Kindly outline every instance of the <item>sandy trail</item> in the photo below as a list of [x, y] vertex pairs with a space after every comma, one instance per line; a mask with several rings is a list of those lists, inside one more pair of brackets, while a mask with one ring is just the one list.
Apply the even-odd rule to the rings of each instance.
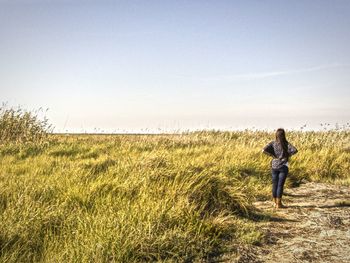
[[313, 183], [309, 182], [299, 187], [285, 190], [284, 202], [289, 208], [275, 210], [272, 206], [272, 201], [255, 202], [254, 205], [259, 209], [265, 211], [271, 211], [273, 216], [269, 222], [261, 222], [261, 228], [266, 234], [266, 242], [261, 247], [257, 246], [244, 248], [240, 251], [241, 257], [228, 261], [241, 263], [248, 262], [334, 262], [336, 263], [350, 262], [350, 187], [338, 186], [320, 183]]

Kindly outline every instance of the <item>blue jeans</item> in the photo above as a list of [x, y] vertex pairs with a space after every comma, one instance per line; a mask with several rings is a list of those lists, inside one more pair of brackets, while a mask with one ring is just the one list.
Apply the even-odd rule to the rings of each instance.
[[272, 194], [274, 198], [281, 198], [283, 193], [283, 189], [286, 178], [288, 174], [289, 169], [287, 166], [283, 165], [281, 168], [277, 169], [272, 169]]

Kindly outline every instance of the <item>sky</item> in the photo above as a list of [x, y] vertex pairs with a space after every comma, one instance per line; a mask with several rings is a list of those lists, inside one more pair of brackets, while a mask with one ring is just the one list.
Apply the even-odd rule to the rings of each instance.
[[141, 1], [25, 0], [0, 0], [0, 102], [15, 107], [19, 106], [29, 110], [48, 108], [46, 115], [56, 132], [166, 132], [205, 129], [233, 130], [240, 129], [275, 129], [281, 127], [288, 129], [297, 129], [306, 124], [308, 129], [319, 129], [320, 123], [345, 124], [350, 121], [350, 0], [257, 1], [203, 1], [193, 0], [189, 1], [145, 0]]

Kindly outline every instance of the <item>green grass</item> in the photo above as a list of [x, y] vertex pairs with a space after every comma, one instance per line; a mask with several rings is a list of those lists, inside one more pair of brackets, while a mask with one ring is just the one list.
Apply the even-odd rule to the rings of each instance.
[[[266, 132], [243, 131], [239, 132], [200, 132], [178, 135], [81, 135], [77, 136], [51, 135], [47, 142], [38, 144], [0, 144], [0, 262], [129, 262], [152, 261], [201, 261], [220, 255], [233, 243], [259, 244], [264, 239], [256, 226], [256, 214], [250, 202], [257, 199], [268, 199], [270, 195], [270, 159], [261, 153], [261, 148], [273, 139], [273, 134]], [[350, 135], [349, 131], [330, 131], [326, 132], [287, 132], [288, 140], [300, 150], [290, 161], [290, 172], [287, 187], [298, 185], [302, 179], [350, 185]]]

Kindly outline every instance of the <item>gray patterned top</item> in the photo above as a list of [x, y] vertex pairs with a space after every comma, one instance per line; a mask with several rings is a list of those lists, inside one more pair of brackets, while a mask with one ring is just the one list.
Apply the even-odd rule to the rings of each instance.
[[[272, 169], [278, 169], [282, 167], [284, 165], [288, 166], [288, 162], [286, 158], [282, 158], [283, 152], [283, 150], [280, 144], [276, 141], [271, 141], [270, 143], [266, 145], [263, 149], [263, 153], [265, 153], [273, 157], [271, 164]], [[298, 152], [298, 151], [294, 146], [289, 143], [288, 144], [288, 152], [289, 156], [291, 156]]]

